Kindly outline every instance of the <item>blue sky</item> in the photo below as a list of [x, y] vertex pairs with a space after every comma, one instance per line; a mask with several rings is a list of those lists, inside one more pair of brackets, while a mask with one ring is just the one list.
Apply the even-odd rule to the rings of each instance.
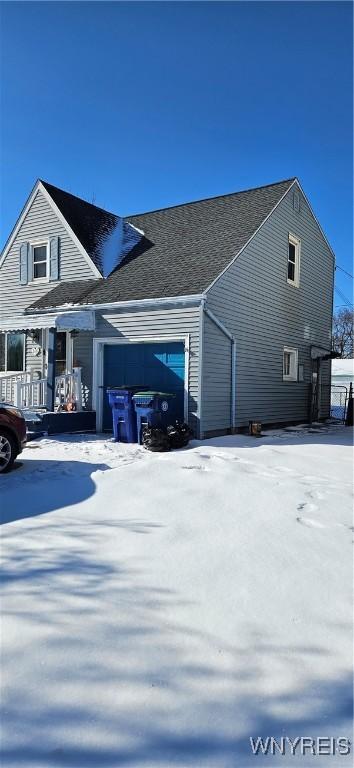
[[[6, 239], [37, 176], [122, 215], [234, 191], [298, 175], [336, 254], [338, 263], [352, 273], [352, 7], [350, 2], [254, 2], [216, 3], [13, 2], [1, 4], [2, 26], [2, 135], [1, 244]], [[338, 288], [351, 298], [352, 281], [337, 271]]]

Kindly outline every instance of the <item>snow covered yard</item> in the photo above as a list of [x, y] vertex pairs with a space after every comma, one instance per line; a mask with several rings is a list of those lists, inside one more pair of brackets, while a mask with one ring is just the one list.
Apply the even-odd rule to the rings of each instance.
[[114, 768], [118, 766], [240, 768], [251, 765], [348, 766], [352, 756], [253, 756], [248, 737], [351, 736], [352, 648], [352, 584], [351, 428], [332, 427], [320, 432], [274, 432], [260, 440], [238, 436], [193, 443], [188, 449], [168, 454], [151, 454], [136, 446], [121, 446], [99, 436], [66, 436], [31, 443], [20, 458], [23, 466], [0, 478], [2, 525], [3, 594], [2, 607], [3, 721], [3, 768]]

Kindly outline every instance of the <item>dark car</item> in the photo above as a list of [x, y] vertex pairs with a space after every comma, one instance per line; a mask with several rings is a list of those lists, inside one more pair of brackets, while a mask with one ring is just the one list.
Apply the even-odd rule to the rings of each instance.
[[21, 410], [12, 405], [0, 402], [0, 473], [8, 471], [18, 455], [22, 450], [26, 442], [26, 423]]

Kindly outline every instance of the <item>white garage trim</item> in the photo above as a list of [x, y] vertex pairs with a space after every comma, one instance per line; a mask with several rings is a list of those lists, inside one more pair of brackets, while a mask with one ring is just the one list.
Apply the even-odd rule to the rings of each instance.
[[104, 345], [108, 344], [115, 345], [130, 344], [153, 343], [166, 343], [175, 342], [184, 343], [185, 351], [184, 392], [184, 420], [188, 421], [189, 381], [189, 363], [190, 341], [190, 334], [182, 336], [149, 336], [129, 338], [103, 337], [93, 339], [93, 366], [92, 389], [92, 406], [96, 413], [96, 428], [98, 432], [102, 432], [103, 412], [103, 392], [104, 360]]

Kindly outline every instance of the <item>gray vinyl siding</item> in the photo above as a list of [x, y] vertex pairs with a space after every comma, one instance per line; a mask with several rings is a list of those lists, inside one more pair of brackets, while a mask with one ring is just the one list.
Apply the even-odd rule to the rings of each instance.
[[[332, 301], [334, 265], [333, 257], [302, 194], [300, 214], [293, 210], [293, 190], [291, 190], [241, 254], [208, 291], [207, 304], [236, 338], [236, 427], [245, 426], [251, 418], [268, 423], [304, 420], [308, 417], [311, 365], [310, 348], [313, 344], [330, 350], [331, 343]], [[290, 232], [301, 239], [300, 285], [298, 289], [287, 282], [288, 236]], [[282, 374], [283, 346], [298, 348], [299, 363], [304, 369], [304, 382], [284, 382]], [[329, 415], [330, 364], [323, 366], [321, 415]], [[204, 408], [203, 431], [214, 430], [216, 421], [225, 422], [225, 403], [218, 411], [211, 414]], [[207, 326], [204, 337], [204, 354], [212, 367], [213, 354], [211, 350], [216, 347], [214, 337]], [[214, 376], [218, 374], [219, 360], [215, 354]]]
[[[91, 268], [55, 213], [39, 188], [5, 259], [0, 268], [0, 317], [13, 315], [21, 312], [27, 307], [57, 285], [61, 279], [67, 281], [82, 279], [91, 279], [95, 276]], [[19, 258], [20, 247], [22, 243], [48, 238], [55, 235], [59, 236], [60, 272], [58, 281], [20, 285]], [[26, 367], [36, 370], [41, 369], [41, 358], [33, 356], [31, 340], [27, 337], [26, 342]]]
[[57, 234], [60, 239], [60, 279], [67, 281], [82, 279], [92, 279], [94, 275], [92, 270], [57, 216], [40, 190], [38, 190], [30, 208], [0, 269], [0, 308], [1, 316], [20, 312], [57, 285], [60, 281], [53, 281], [49, 283], [20, 285], [19, 278], [19, 251], [21, 243], [44, 239]]
[[74, 339], [74, 364], [82, 367], [83, 389], [86, 408], [90, 408], [92, 403], [93, 342], [93, 338], [114, 337], [130, 339], [165, 337], [184, 337], [189, 334], [190, 347], [189, 360], [189, 422], [197, 434], [199, 430], [197, 414], [198, 394], [199, 335], [199, 309], [192, 307], [167, 309], [144, 309], [129, 312], [125, 311], [106, 311], [96, 312], [96, 330], [92, 332], [81, 332]]
[[[32, 372], [36, 372], [42, 376], [43, 374], [43, 359], [42, 348], [43, 350], [42, 341], [42, 331], [39, 331], [39, 342], [33, 339], [27, 334], [26, 341], [26, 370], [31, 370]], [[39, 345], [41, 349], [40, 354], [35, 354], [36, 347], [38, 347]]]
[[204, 335], [202, 393], [202, 420], [203, 430], [214, 431], [225, 431], [230, 427], [231, 407], [231, 389], [230, 385], [231, 375], [231, 341], [208, 317], [204, 316]]

